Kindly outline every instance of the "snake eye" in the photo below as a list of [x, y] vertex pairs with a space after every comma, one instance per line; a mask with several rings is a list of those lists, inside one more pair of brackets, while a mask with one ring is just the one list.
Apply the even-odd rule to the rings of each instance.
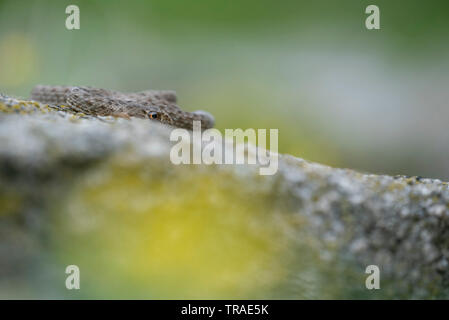
[[158, 114], [155, 112], [150, 112], [148, 115], [150, 119], [156, 119], [158, 118]]

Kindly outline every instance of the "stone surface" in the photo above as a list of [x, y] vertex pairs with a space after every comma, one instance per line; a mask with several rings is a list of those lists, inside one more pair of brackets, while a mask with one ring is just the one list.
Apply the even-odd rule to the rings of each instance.
[[[39, 298], [261, 298], [447, 298], [449, 246], [449, 191], [447, 183], [418, 177], [370, 175], [349, 170], [332, 168], [286, 155], [280, 155], [278, 173], [273, 176], [260, 176], [256, 167], [248, 165], [172, 165], [169, 159], [171, 128], [144, 120], [93, 117], [65, 112], [63, 106], [45, 106], [38, 103], [0, 96], [0, 297]], [[81, 291], [65, 290], [65, 266], [77, 264], [81, 271]], [[365, 268], [369, 265], [377, 265], [381, 273], [380, 290], [367, 290]]]

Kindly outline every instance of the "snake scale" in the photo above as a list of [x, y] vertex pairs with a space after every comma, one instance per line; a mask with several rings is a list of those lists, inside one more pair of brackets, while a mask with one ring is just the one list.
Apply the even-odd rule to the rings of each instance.
[[31, 91], [31, 99], [43, 103], [57, 105], [66, 105], [75, 112], [81, 112], [89, 115], [100, 116], [113, 116], [127, 118], [134, 117], [148, 119], [170, 125], [176, 127], [192, 130], [194, 120], [201, 122], [201, 128], [206, 129], [214, 127], [214, 117], [209, 113], [205, 111], [199, 111], [189, 112], [183, 111], [176, 103], [177, 99], [175, 91], [149, 90], [133, 93], [124, 93], [112, 90], [95, 88], [83, 86], [54, 86], [38, 85]]

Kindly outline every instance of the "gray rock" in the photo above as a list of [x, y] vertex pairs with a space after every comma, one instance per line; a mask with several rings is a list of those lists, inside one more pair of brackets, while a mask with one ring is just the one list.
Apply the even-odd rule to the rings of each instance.
[[[447, 182], [416, 177], [372, 175], [324, 166], [287, 155], [280, 155], [278, 173], [273, 176], [260, 176], [253, 165], [173, 165], [169, 160], [171, 128], [144, 120], [88, 116], [66, 112], [63, 106], [45, 106], [38, 103], [0, 96], [0, 297], [39, 298], [286, 298], [447, 298], [449, 246], [449, 192]], [[81, 271], [81, 290], [65, 290], [65, 266], [77, 264]], [[365, 286], [367, 265], [377, 265], [380, 270], [380, 290], [368, 290]]]

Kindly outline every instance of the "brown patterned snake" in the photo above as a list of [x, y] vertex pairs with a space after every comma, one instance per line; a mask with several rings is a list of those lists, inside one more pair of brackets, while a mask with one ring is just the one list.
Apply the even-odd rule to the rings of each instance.
[[204, 111], [185, 112], [176, 103], [176, 95], [174, 91], [162, 91], [150, 90], [134, 93], [122, 93], [117, 91], [87, 87], [50, 86], [38, 85], [32, 90], [31, 99], [42, 103], [57, 105], [65, 105], [74, 111], [96, 116], [112, 116], [128, 118], [135, 117], [154, 120], [166, 124], [181, 128], [192, 129], [194, 119], [200, 121], [202, 129], [212, 128], [214, 125], [214, 119], [212, 115]]

